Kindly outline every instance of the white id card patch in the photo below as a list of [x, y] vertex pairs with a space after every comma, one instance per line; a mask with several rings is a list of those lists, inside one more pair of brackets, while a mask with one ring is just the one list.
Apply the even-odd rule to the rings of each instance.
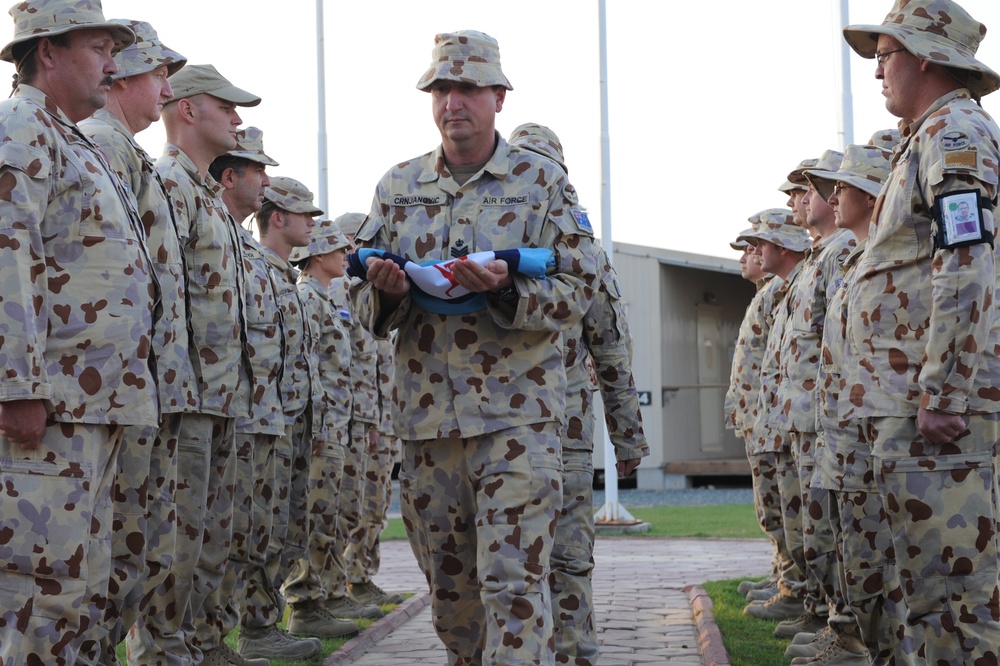
[[982, 243], [993, 243], [993, 236], [984, 226], [979, 192], [975, 190], [952, 192], [937, 197], [935, 204], [938, 229], [937, 244], [938, 248], [951, 248]]

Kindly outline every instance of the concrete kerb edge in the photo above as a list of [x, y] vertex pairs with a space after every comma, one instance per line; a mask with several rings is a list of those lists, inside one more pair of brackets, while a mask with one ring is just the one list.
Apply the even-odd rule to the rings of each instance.
[[699, 648], [706, 666], [731, 666], [728, 654], [725, 649], [720, 630], [714, 618], [712, 601], [707, 593], [702, 587], [694, 585], [688, 585], [684, 589], [692, 608], [698, 636]]
[[339, 649], [329, 655], [324, 662], [324, 666], [341, 666], [353, 663], [371, 649], [375, 644], [408, 621], [430, 604], [430, 593], [415, 595], [402, 603], [385, 616], [373, 623], [370, 627], [351, 639]]

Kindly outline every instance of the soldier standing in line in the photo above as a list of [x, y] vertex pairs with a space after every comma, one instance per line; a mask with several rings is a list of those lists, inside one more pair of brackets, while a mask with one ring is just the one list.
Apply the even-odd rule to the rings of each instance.
[[[776, 453], [759, 445], [765, 438], [754, 431], [757, 421], [762, 362], [776, 307], [784, 297], [786, 284], [783, 280], [763, 271], [755, 254], [753, 245], [745, 239], [730, 244], [733, 249], [742, 250], [740, 264], [742, 276], [756, 284], [757, 290], [746, 311], [740, 327], [733, 358], [730, 387], [727, 392], [724, 406], [727, 428], [733, 429], [743, 437], [751, 470], [756, 514], [762, 529], [771, 540], [774, 550], [771, 574], [758, 583], [741, 583], [739, 590], [749, 601], [757, 598], [757, 592], [763, 601], [776, 593], [780, 572], [788, 570], [793, 564], [786, 545], [777, 479]], [[787, 209], [767, 209], [748, 217], [751, 227], [741, 232], [740, 237], [759, 229], [763, 217], [770, 215], [788, 216], [793, 212]]]
[[[346, 270], [346, 254], [351, 244], [332, 221], [324, 219], [313, 227], [308, 247], [294, 250], [291, 261], [299, 267], [298, 288], [306, 320], [317, 343], [317, 364], [319, 387], [312, 395], [314, 449], [309, 469], [308, 506], [309, 533], [305, 555], [293, 565], [283, 590], [289, 604], [319, 603], [332, 619], [330, 597], [342, 597], [347, 591], [346, 565], [343, 560], [345, 542], [339, 522], [340, 504], [340, 488], [350, 427], [353, 386], [350, 375], [351, 363], [351, 344], [345, 311], [337, 306], [329, 287], [331, 280], [342, 277]], [[358, 633], [358, 626], [351, 619], [337, 618], [328, 620], [325, 630], [329, 636], [351, 636]]]
[[175, 576], [174, 586], [156, 591], [152, 607], [168, 609], [162, 619], [148, 615], [129, 633], [129, 659], [139, 664], [203, 661], [208, 664], [243, 664], [243, 660], [219, 638], [222, 620], [219, 616], [221, 585], [229, 554], [232, 535], [235, 419], [248, 415], [250, 396], [244, 331], [243, 270], [238, 237], [221, 197], [221, 187], [208, 171], [211, 161], [236, 147], [236, 130], [241, 121], [236, 106], [255, 106], [261, 99], [232, 85], [212, 65], [188, 65], [168, 79], [174, 94], [162, 111], [168, 141], [156, 166], [166, 188], [177, 226], [187, 273], [194, 371], [198, 382], [197, 392], [198, 406], [183, 413], [178, 441], [176, 498], [179, 524], [172, 570]]
[[[341, 488], [341, 523], [346, 539], [345, 561], [349, 585], [349, 594], [331, 598], [331, 602], [340, 605], [349, 617], [365, 617], [359, 611], [359, 607], [370, 613], [372, 607], [402, 602], [402, 595], [387, 593], [372, 581], [380, 566], [379, 537], [384, 528], [391, 495], [391, 474], [394, 458], [391, 441], [381, 439], [379, 430], [387, 417], [382, 413], [388, 406], [382, 392], [379, 343], [353, 315], [348, 319], [352, 343], [351, 377], [355, 387], [350, 441], [346, 452], [344, 479]], [[361, 213], [344, 213], [334, 221], [351, 243], [366, 216]], [[354, 312], [347, 291], [351, 281], [337, 278], [330, 285], [340, 306]]]
[[[616, 273], [602, 247], [593, 243], [599, 270], [600, 283], [590, 307], [579, 323], [563, 334], [564, 355], [567, 378], [566, 421], [562, 437], [563, 487], [563, 505], [558, 520], [550, 564], [556, 662], [584, 666], [597, 664], [599, 654], [591, 578], [594, 565], [593, 457], [595, 422], [592, 406], [593, 391], [599, 389], [604, 402], [606, 423], [616, 456], [616, 472], [622, 477], [631, 474], [649, 452], [642, 428], [637, 393], [631, 368], [632, 342]], [[514, 129], [508, 140], [511, 146], [534, 152], [552, 160], [568, 173], [560, 141], [552, 129], [528, 122]], [[591, 364], [592, 360], [596, 386], [590, 372]]]
[[[891, 174], [876, 206], [866, 251], [857, 263], [848, 293], [847, 341], [859, 358], [857, 378], [846, 389], [872, 449], [874, 471], [892, 535], [895, 568], [910, 622], [922, 631], [923, 645], [898, 645], [896, 659], [911, 660], [919, 650], [928, 663], [997, 663], [1000, 629], [997, 539], [997, 442], [1000, 438], [1000, 325], [995, 298], [997, 272], [995, 211], [1000, 173], [1000, 129], [977, 101], [1000, 86], [1000, 76], [974, 57], [987, 29], [952, 0], [897, 1], [881, 25], [846, 26], [844, 38], [860, 56], [876, 60], [875, 77], [880, 80], [887, 110], [900, 119], [901, 144], [894, 156]], [[954, 227], [953, 213], [964, 200], [974, 212], [978, 227], [969, 234]]]
[[[212, 161], [209, 172], [223, 187], [222, 198], [240, 237], [245, 275], [246, 335], [251, 371], [250, 417], [238, 419], [235, 428], [237, 469], [234, 496], [233, 541], [222, 589], [222, 598], [227, 604], [218, 612], [222, 618], [221, 634], [223, 638], [240, 624], [242, 611], [259, 589], [271, 533], [277, 491], [273, 481], [275, 442], [284, 432], [284, 417], [279, 384], [283, 356], [284, 324], [277, 298], [278, 288], [262, 246], [241, 223], [261, 208], [266, 187], [271, 184], [265, 168], [279, 164], [264, 152], [262, 133], [256, 126], [237, 131], [237, 148]], [[272, 624], [260, 629], [246, 627], [241, 632], [237, 651], [245, 658], [305, 659], [321, 651], [322, 643], [315, 639], [297, 639]]]
[[113, 481], [125, 426], [155, 428], [158, 420], [158, 399], [150, 355], [157, 286], [135, 202], [98, 149], [75, 125], [106, 104], [117, 68], [112, 55], [136, 40], [129, 27], [105, 20], [99, 0], [23, 2], [11, 7], [15, 37], [0, 50], [0, 57], [18, 68], [12, 97], [0, 103], [0, 190], [0, 300], [4, 314], [0, 321], [3, 374], [0, 385], [0, 521], [6, 555], [0, 574], [0, 662], [66, 665], [97, 648], [112, 568]]
[[492, 37], [476, 31], [437, 34], [431, 64], [416, 87], [428, 93], [442, 143], [436, 150], [391, 169], [378, 184], [370, 214], [356, 236], [360, 245], [388, 251], [416, 263], [447, 261], [479, 251], [517, 250], [528, 247], [551, 251], [554, 265], [546, 280], [525, 277], [507, 260], [452, 262], [452, 278], [471, 296], [449, 313], [439, 312], [412, 287], [403, 269], [390, 259], [370, 258], [365, 281], [354, 282], [351, 289], [358, 319], [378, 338], [397, 328], [395, 424], [402, 442], [401, 505], [411, 546], [432, 590], [434, 627], [448, 651], [450, 663], [553, 663], [552, 620], [548, 576], [555, 524], [562, 504], [559, 418], [564, 413], [566, 382], [560, 335], [583, 317], [597, 283], [591, 227], [564, 172], [549, 159], [510, 147], [495, 130], [495, 118], [512, 86], [501, 71], [498, 45]]
[[[126, 427], [114, 485], [115, 529], [112, 539], [113, 569], [109, 584], [109, 603], [106, 607], [101, 652], [81, 657], [81, 663], [117, 663], [116, 646], [137, 620], [153, 590], [161, 584], [170, 585], [173, 578], [169, 571], [176, 540], [176, 505], [173, 494], [176, 483], [176, 451], [181, 412], [196, 405], [194, 376], [190, 358], [184, 264], [169, 201], [153, 160], [139, 145], [134, 136], [159, 120], [162, 106], [173, 94], [166, 78], [184, 66], [186, 58], [163, 45], [152, 26], [145, 22], [117, 20], [134, 31], [137, 41], [114, 56], [118, 69], [108, 97], [108, 104], [78, 126], [102, 150], [110, 165], [135, 198], [160, 290], [162, 311], [155, 324], [152, 343], [155, 356], [161, 417], [159, 428]], [[155, 616], [164, 609], [149, 609]]]

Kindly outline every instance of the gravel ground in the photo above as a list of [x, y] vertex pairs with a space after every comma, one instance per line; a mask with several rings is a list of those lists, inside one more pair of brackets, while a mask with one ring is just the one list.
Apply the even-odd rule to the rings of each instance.
[[[619, 489], [619, 503], [627, 509], [633, 507], [668, 506], [698, 506], [728, 504], [753, 504], [752, 488], [694, 488], [656, 491], [633, 489]], [[389, 512], [391, 517], [399, 517], [398, 490], [398, 483], [394, 482], [392, 502]], [[596, 511], [605, 504], [605, 490], [594, 490], [594, 506]]]

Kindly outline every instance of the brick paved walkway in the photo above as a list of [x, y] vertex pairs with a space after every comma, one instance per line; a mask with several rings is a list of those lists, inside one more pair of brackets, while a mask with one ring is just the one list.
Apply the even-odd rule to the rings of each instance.
[[[713, 580], [766, 574], [772, 552], [767, 540], [666, 539], [603, 537], [597, 541], [594, 581], [599, 637], [603, 650], [598, 666], [626, 666], [656, 664], [700, 666], [703, 662], [698, 645], [698, 636], [685, 586]], [[382, 543], [382, 569], [375, 581], [386, 590], [421, 592], [408, 606], [409, 620], [403, 615], [394, 620], [395, 627], [385, 627], [375, 642], [362, 636], [331, 657], [327, 664], [353, 664], [368, 666], [445, 666], [445, 654], [432, 629], [425, 597], [426, 583], [405, 540]]]

